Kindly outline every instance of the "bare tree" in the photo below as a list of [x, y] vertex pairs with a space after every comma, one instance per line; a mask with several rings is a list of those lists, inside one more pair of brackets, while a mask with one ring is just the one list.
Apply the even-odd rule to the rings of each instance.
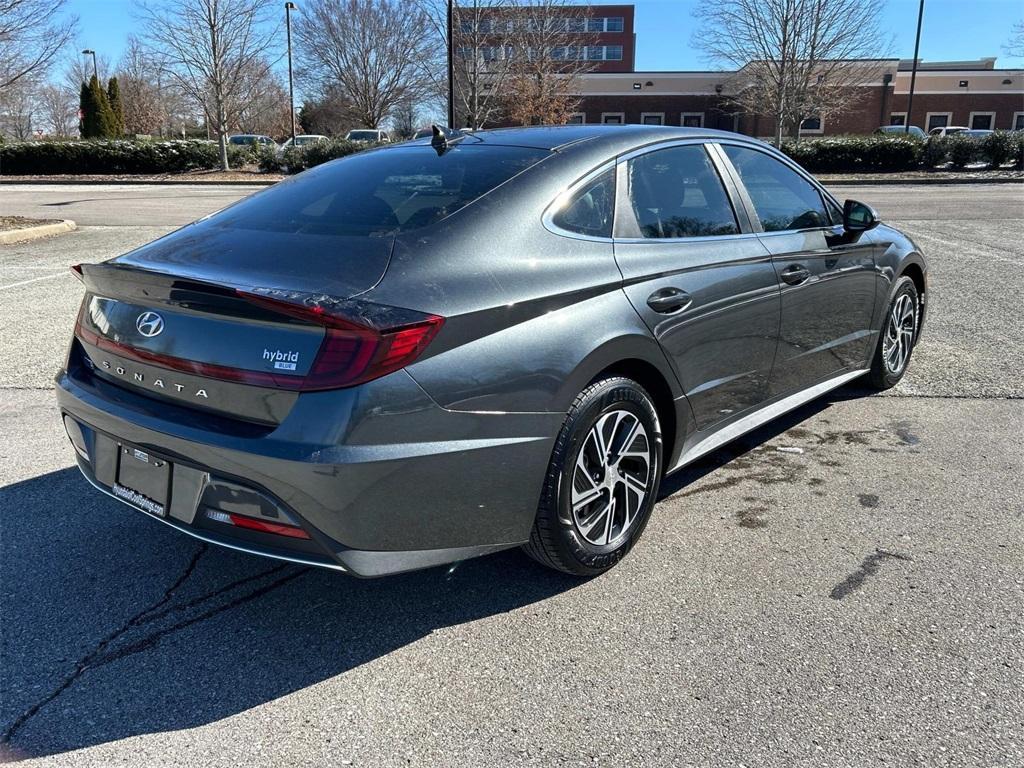
[[67, 89], [53, 83], [48, 83], [38, 90], [37, 99], [37, 114], [40, 125], [45, 127], [51, 135], [59, 137], [69, 137], [77, 134], [78, 122], [77, 114], [78, 108], [77, 93], [73, 97], [69, 96]]
[[581, 99], [581, 81], [583, 75], [594, 70], [597, 65], [591, 51], [595, 36], [587, 32], [588, 7], [572, 5], [562, 0], [537, 0], [521, 7], [517, 15], [516, 47], [512, 53], [512, 60], [504, 96], [506, 114], [511, 121], [520, 124], [559, 124], [567, 122], [571, 114], [577, 110]]
[[274, 0], [166, 0], [157, 5], [144, 5], [142, 12], [146, 28], [145, 39], [152, 48], [163, 56], [167, 71], [179, 86], [196, 104], [201, 105], [219, 141], [222, 170], [228, 170], [227, 135], [230, 125], [238, 120], [238, 109], [255, 68], [269, 68], [268, 57], [277, 35], [277, 29], [270, 19], [278, 7]]
[[303, 12], [292, 25], [298, 46], [300, 71], [306, 82], [322, 93], [333, 87], [349, 104], [362, 127], [375, 128], [406, 98], [418, 98], [428, 90], [428, 83], [423, 73], [422, 61], [432, 56], [430, 26], [427, 17], [420, 7], [394, 0], [309, 0], [303, 4]]
[[1009, 57], [1024, 58], [1024, 19], [1014, 24], [1011, 29], [1010, 36], [1003, 48], [1004, 53]]
[[394, 111], [393, 115], [394, 127], [394, 134], [401, 139], [411, 139], [414, 135], [417, 129], [418, 112], [416, 103], [412, 98], [408, 98], [401, 101]]
[[317, 99], [307, 99], [300, 110], [298, 116], [304, 133], [321, 134], [334, 137], [343, 136], [351, 129], [359, 126], [358, 120], [355, 116], [351, 105], [343, 94], [336, 88], [330, 88]]
[[166, 114], [161, 86], [162, 62], [142, 45], [141, 40], [134, 36], [129, 36], [124, 52], [117, 66], [116, 73], [120, 88], [124, 112], [125, 132], [127, 136], [159, 134], [166, 121]]
[[36, 83], [34, 78], [24, 77], [0, 91], [0, 136], [10, 136], [17, 140], [24, 141], [32, 138], [34, 124], [36, 117]]
[[[455, 114], [456, 124], [479, 130], [503, 117], [506, 84], [511, 74], [515, 55], [521, 52], [519, 19], [524, 0], [467, 0], [453, 5], [453, 59]], [[447, 99], [447, 0], [419, 0], [430, 22], [433, 33], [439, 43], [431, 50], [436, 54], [423, 62], [425, 73], [431, 85], [432, 95], [437, 102], [444, 104]]]
[[823, 119], [853, 107], [863, 91], [859, 86], [878, 77], [891, 44], [878, 26], [885, 0], [705, 0], [694, 13], [705, 22], [694, 38], [694, 44], [703, 48], [715, 63], [738, 69], [731, 98], [742, 111], [771, 116], [775, 122], [775, 140], [778, 145], [786, 134], [798, 134], [801, 123], [810, 116]]
[[77, 25], [76, 17], [62, 17], [64, 0], [0, 0], [0, 92], [23, 78], [43, 74], [66, 44], [73, 39]]
[[237, 96], [237, 103], [232, 104], [230, 111], [236, 117], [231, 126], [244, 133], [255, 133], [281, 137], [290, 132], [289, 97], [286, 85], [278, 75], [274, 73], [266, 62], [252, 67], [247, 76], [245, 86]]

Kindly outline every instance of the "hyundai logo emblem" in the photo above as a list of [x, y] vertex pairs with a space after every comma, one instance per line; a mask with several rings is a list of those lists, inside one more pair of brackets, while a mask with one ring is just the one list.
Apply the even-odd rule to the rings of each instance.
[[164, 319], [158, 314], [149, 310], [139, 315], [136, 322], [137, 329], [141, 335], [148, 338], [157, 336], [164, 330]]

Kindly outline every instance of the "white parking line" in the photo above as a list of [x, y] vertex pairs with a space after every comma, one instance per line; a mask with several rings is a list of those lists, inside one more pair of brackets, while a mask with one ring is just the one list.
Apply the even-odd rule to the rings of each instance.
[[0, 285], [0, 291], [18, 287], [33, 283], [67, 275], [67, 271], [62, 271], [62, 272], [30, 279], [6, 285]]

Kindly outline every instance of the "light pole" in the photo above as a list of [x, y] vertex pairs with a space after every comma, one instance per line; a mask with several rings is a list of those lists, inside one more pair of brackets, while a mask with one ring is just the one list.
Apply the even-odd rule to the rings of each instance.
[[453, 73], [453, 0], [448, 0], [447, 5], [447, 70], [448, 92], [448, 128], [454, 128], [455, 122], [454, 88]]
[[914, 54], [912, 65], [912, 71], [908, 99], [908, 107], [905, 122], [905, 134], [909, 134], [909, 128], [911, 124], [913, 99], [915, 89], [919, 50], [923, 16], [925, 0], [920, 0]]
[[285, 2], [287, 39], [288, 57], [289, 88], [290, 110], [290, 119], [292, 144], [294, 147], [296, 133], [295, 126], [294, 94], [293, 83], [292, 55], [290, 21], [290, 12], [296, 9], [294, 2]]
[[82, 52], [83, 55], [90, 55], [92, 56], [94, 72], [94, 78], [98, 80], [98, 76], [96, 54], [94, 50], [90, 49], [84, 49]]

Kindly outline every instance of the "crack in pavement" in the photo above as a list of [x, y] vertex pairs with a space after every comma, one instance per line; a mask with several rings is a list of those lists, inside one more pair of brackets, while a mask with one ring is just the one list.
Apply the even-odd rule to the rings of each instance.
[[133, 629], [153, 622], [172, 614], [193, 608], [239, 587], [281, 572], [291, 566], [279, 565], [256, 574], [235, 580], [211, 592], [201, 595], [178, 606], [165, 607], [194, 572], [202, 555], [208, 551], [208, 545], [202, 542], [181, 574], [156, 602], [131, 617], [127, 621], [104, 637], [75, 664], [75, 668], [49, 693], [19, 715], [0, 736], [0, 744], [9, 744], [13, 738], [32, 718], [76, 683], [87, 670], [101, 667], [126, 657], [156, 647], [162, 638], [257, 598], [304, 574], [307, 568], [294, 572], [192, 617], [155, 631], [121, 648], [107, 651], [113, 643]]

